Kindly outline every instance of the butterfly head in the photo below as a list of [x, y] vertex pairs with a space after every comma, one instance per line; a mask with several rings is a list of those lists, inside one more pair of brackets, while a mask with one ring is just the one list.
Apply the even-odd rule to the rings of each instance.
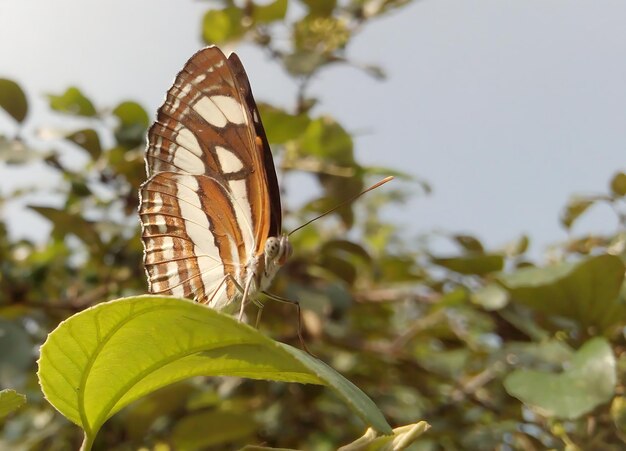
[[269, 237], [265, 244], [265, 256], [267, 264], [274, 264], [279, 266], [283, 266], [288, 258], [292, 255], [293, 250], [286, 234], [284, 234], [279, 237]]

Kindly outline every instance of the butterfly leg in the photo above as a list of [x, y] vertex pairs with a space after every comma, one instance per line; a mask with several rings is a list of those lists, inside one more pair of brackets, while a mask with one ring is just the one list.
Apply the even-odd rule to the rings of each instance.
[[263, 291], [262, 293], [269, 297], [269, 298], [279, 302], [291, 304], [296, 306], [297, 310], [298, 318], [298, 323], [297, 332], [299, 340], [304, 351], [311, 355], [311, 356], [316, 357], [307, 347], [302, 334], [302, 318], [301, 307], [299, 301], [282, 297], [274, 294]]
[[238, 319], [242, 322], [245, 307], [250, 287], [254, 279], [253, 277], [250, 277], [247, 281], [242, 295], [240, 311]]

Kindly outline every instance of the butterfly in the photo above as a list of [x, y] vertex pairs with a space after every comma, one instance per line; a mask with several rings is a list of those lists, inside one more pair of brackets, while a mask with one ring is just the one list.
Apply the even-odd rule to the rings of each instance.
[[147, 181], [141, 186], [139, 211], [144, 249], [144, 261], [150, 293], [189, 298], [218, 310], [234, 313], [239, 308], [241, 317], [246, 300], [257, 292], [265, 290], [292, 252], [287, 235], [281, 233], [281, 200], [274, 163], [268, 142], [246, 73], [240, 60], [234, 53], [227, 57], [215, 45], [198, 51], [186, 63], [177, 76], [157, 114], [156, 122], [149, 128], [146, 155]]

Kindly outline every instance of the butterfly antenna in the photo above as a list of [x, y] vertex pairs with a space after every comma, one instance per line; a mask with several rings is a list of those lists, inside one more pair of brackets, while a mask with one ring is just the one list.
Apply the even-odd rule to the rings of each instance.
[[394, 179], [394, 176], [388, 176], [371, 186], [357, 194], [341, 202], [337, 205], [321, 214], [306, 222], [288, 233], [288, 236], [301, 229], [313, 222], [331, 213], [345, 205], [350, 203], [361, 196], [373, 190]]

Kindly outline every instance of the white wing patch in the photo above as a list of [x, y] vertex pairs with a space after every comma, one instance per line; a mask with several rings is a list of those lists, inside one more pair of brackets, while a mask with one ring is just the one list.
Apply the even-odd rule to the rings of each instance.
[[[202, 209], [201, 202], [198, 194], [199, 186], [195, 177], [189, 176], [179, 176], [177, 185], [177, 196], [180, 200], [179, 204], [181, 215], [184, 220], [185, 230], [190, 239], [194, 244], [194, 252], [198, 259], [200, 265], [200, 257], [205, 256], [213, 260], [213, 265], [217, 262], [221, 262], [219, 251], [214, 242], [208, 218]], [[200, 267], [201, 271], [205, 268]]]
[[181, 128], [178, 132], [176, 139], [177, 144], [188, 150], [195, 155], [199, 157], [203, 157], [203, 152], [201, 147], [195, 135], [187, 128]]
[[232, 194], [232, 199], [237, 221], [242, 231], [246, 250], [249, 255], [253, 255], [255, 247], [254, 233], [252, 227], [252, 218], [251, 209], [248, 198], [246, 180], [232, 180], [228, 182], [230, 191]]
[[228, 174], [238, 172], [244, 168], [243, 162], [231, 151], [225, 148], [220, 146], [215, 147], [221, 168], [223, 173]]
[[219, 95], [208, 97], [202, 97], [193, 105], [193, 109], [206, 121], [211, 125], [220, 128], [225, 127], [227, 123], [244, 124], [247, 122], [242, 105], [232, 97]]

